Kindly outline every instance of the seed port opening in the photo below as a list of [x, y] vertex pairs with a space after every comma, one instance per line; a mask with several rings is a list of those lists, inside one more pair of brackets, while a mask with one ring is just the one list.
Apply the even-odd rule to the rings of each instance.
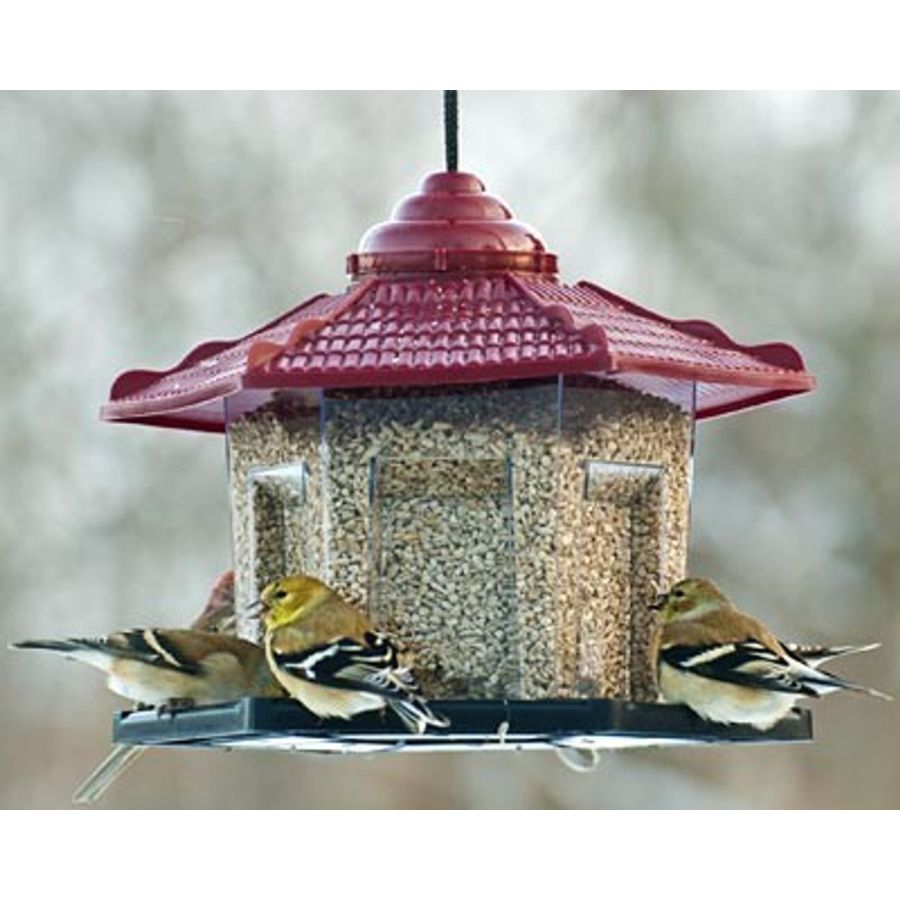
[[247, 482], [250, 531], [251, 568], [255, 592], [250, 601], [257, 600], [261, 589], [272, 580], [294, 571], [314, 571], [315, 559], [316, 522], [309, 503], [309, 467], [305, 460], [299, 462], [270, 466], [258, 466], [250, 470]]
[[[604, 460], [590, 460], [584, 463], [584, 488], [579, 537], [582, 543], [602, 532], [606, 553], [596, 575], [583, 583], [578, 624], [578, 664], [576, 688], [581, 696], [595, 696], [603, 673], [611, 669], [610, 661], [615, 659], [620, 676], [613, 695], [624, 698], [642, 695], [651, 697], [655, 689], [645, 674], [651, 669], [646, 638], [652, 626], [646, 605], [658, 592], [666, 571], [667, 553], [666, 515], [667, 503], [665, 467], [661, 464]], [[579, 547], [576, 552], [583, 557], [588, 554], [587, 548]]]

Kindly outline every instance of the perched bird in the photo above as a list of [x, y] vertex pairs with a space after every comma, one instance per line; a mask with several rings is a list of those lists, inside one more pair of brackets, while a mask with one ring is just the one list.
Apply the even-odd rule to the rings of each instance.
[[[27, 640], [11, 645], [16, 649], [39, 649], [57, 652], [100, 669], [107, 674], [107, 686], [112, 692], [135, 702], [139, 707], [156, 706], [162, 710], [235, 701], [245, 696], [278, 697], [284, 694], [269, 670], [262, 648], [232, 635], [215, 632], [233, 622], [233, 577], [227, 572], [216, 584], [206, 607], [194, 624], [206, 629], [136, 629], [114, 633], [102, 638], [51, 640]], [[139, 756], [143, 747], [115, 744], [109, 755], [78, 789], [73, 799], [77, 802], [92, 802]]]
[[878, 644], [832, 647], [806, 646], [780, 642], [764, 625], [736, 608], [710, 580], [691, 577], [678, 583], [666, 594], [661, 595], [654, 606], [661, 614], [652, 649], [660, 692], [667, 702], [685, 704], [701, 717], [715, 722], [748, 724], [760, 730], [769, 729], [791, 712], [796, 702], [803, 697], [818, 697], [844, 688], [891, 700], [887, 694], [843, 680], [817, 667], [838, 656], [874, 649]]
[[272, 672], [289, 694], [318, 716], [348, 719], [364, 711], [390, 707], [412, 733], [423, 733], [427, 726], [448, 727], [449, 721], [434, 713], [421, 696], [409, 670], [400, 666], [396, 649], [385, 635], [376, 632], [365, 615], [316, 578], [302, 573], [272, 582], [262, 591], [261, 602], [265, 610], [265, 652]]
[[212, 704], [231, 701], [244, 696], [279, 696], [281, 692], [269, 671], [262, 649], [253, 643], [228, 635], [212, 634], [196, 630], [147, 628], [116, 632], [105, 637], [56, 640], [27, 640], [11, 645], [17, 649], [40, 649], [58, 652], [107, 672], [107, 687], [113, 692], [143, 706], [160, 707], [164, 710], [201, 704]]
[[[143, 752], [146, 748], [142, 745], [114, 744], [106, 757], [77, 788], [72, 798], [74, 803], [92, 803], [97, 801], [105, 792]], [[203, 610], [191, 624], [189, 629], [218, 634], [234, 634], [236, 624], [234, 594], [234, 572], [230, 569], [220, 576], [214, 584]]]

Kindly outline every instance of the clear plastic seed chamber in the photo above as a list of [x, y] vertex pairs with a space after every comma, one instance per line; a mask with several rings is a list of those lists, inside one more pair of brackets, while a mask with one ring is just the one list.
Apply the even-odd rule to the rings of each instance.
[[[492, 384], [321, 391], [314, 396], [286, 390], [252, 410], [227, 416], [236, 568], [240, 597], [255, 598], [266, 584], [287, 572], [306, 571], [317, 575], [363, 609], [404, 648], [426, 693], [433, 698], [531, 700], [564, 697], [654, 698], [648, 654], [649, 628], [646, 606], [663, 586], [684, 575], [693, 415], [690, 395], [685, 406], [596, 377], [561, 377]], [[243, 636], [259, 640], [259, 622], [245, 610], [240, 626]]]
[[339, 293], [318, 295], [240, 340], [202, 344], [168, 372], [133, 371], [119, 377], [104, 408], [105, 419], [226, 433], [240, 635], [258, 641], [257, 597], [269, 581], [301, 569], [322, 578], [395, 638], [426, 694], [453, 722], [447, 733], [409, 736], [398, 723], [369, 713], [349, 722], [320, 722], [293, 701], [248, 700], [228, 707], [184, 711], [162, 720], [140, 713], [120, 717], [115, 738], [119, 741], [332, 750], [438, 747], [607, 746], [713, 740], [796, 740], [810, 737], [809, 716], [784, 722], [766, 734], [704, 723], [684, 708], [659, 705], [649, 652], [654, 597], [685, 574], [695, 423], [809, 390], [814, 384], [797, 352], [785, 344], [741, 346], [710, 322], [669, 320], [591, 283], [565, 284], [537, 231], [521, 223], [471, 174], [444, 171], [427, 177], [420, 192], [399, 203], [392, 220], [370, 230], [348, 260], [349, 286]]

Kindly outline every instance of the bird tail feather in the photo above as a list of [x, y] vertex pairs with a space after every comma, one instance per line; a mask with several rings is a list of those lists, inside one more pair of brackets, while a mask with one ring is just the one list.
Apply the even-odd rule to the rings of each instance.
[[77, 640], [34, 639], [17, 642], [10, 645], [12, 649], [37, 649], [68, 653], [75, 652], [80, 649], [84, 649]]
[[36, 649], [60, 653], [105, 671], [108, 671], [115, 652], [113, 648], [105, 646], [99, 640], [83, 639], [32, 639], [10, 644], [12, 649]]
[[894, 699], [891, 695], [870, 687], [850, 682], [845, 681], [841, 679], [841, 686], [846, 689], [867, 694], [870, 696], [889, 701]]
[[894, 699], [890, 695], [873, 688], [847, 681], [829, 672], [822, 670], [816, 670], [815, 677], [806, 677], [802, 679], [804, 684], [820, 695], [843, 689], [866, 694], [889, 701]]
[[843, 645], [831, 647], [816, 645], [804, 645], [787, 643], [783, 646], [790, 654], [800, 658], [809, 665], [817, 667], [833, 659], [859, 653], [871, 651], [880, 647], [881, 643], [872, 643], [864, 645]]
[[439, 728], [447, 728], [451, 723], [446, 717], [436, 714], [420, 696], [411, 693], [402, 698], [389, 698], [387, 702], [409, 731], [416, 734], [424, 733], [428, 725]]

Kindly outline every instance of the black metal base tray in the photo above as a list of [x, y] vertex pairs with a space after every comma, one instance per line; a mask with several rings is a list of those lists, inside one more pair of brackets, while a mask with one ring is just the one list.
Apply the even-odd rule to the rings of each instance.
[[374, 752], [392, 750], [443, 751], [484, 749], [507, 750], [563, 748], [595, 749], [712, 743], [769, 743], [812, 741], [812, 719], [805, 709], [765, 732], [745, 726], [727, 726], [706, 722], [683, 706], [610, 700], [485, 701], [433, 701], [431, 707], [451, 719], [451, 728], [414, 735], [406, 732], [393, 714], [365, 713], [349, 721], [319, 719], [293, 700], [246, 698], [236, 703], [181, 710], [160, 715], [155, 711], [119, 712], [114, 719], [113, 740], [118, 743], [166, 746], [232, 747], [310, 752]]

